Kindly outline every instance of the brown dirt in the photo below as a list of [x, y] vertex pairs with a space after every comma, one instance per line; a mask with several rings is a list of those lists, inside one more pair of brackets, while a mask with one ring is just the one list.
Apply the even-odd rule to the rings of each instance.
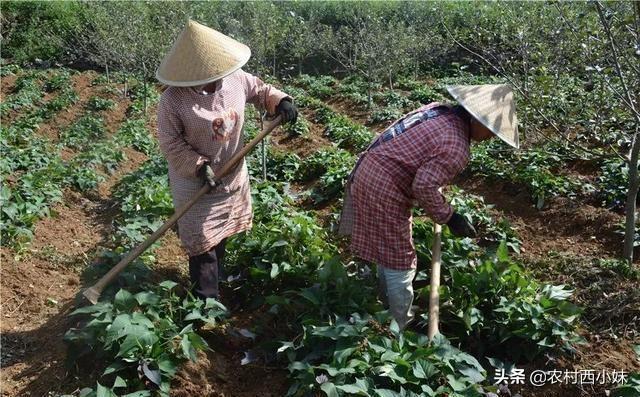
[[6, 96], [12, 94], [14, 89], [16, 80], [18, 76], [14, 74], [9, 75], [0, 78], [0, 91], [1, 101], [4, 101], [6, 98]]
[[[127, 148], [127, 159], [113, 175], [99, 187], [97, 194], [84, 196], [71, 191], [65, 191], [64, 202], [55, 206], [51, 218], [41, 220], [35, 227], [35, 239], [27, 252], [19, 256], [9, 249], [0, 248], [2, 287], [0, 294], [1, 311], [0, 334], [2, 341], [2, 396], [37, 396], [71, 392], [95, 379], [96, 373], [81, 374], [80, 378], [68, 372], [63, 363], [67, 353], [62, 338], [67, 329], [74, 325], [68, 314], [74, 309], [74, 300], [81, 287], [80, 272], [90, 261], [95, 251], [108, 243], [114, 212], [110, 198], [113, 186], [123, 175], [136, 169], [147, 157]], [[523, 241], [523, 260], [539, 279], [566, 283], [576, 287], [576, 300], [581, 306], [590, 308], [584, 314], [587, 329], [582, 331], [590, 344], [578, 349], [576, 356], [547, 363], [543, 359], [522, 367], [529, 369], [612, 369], [640, 370], [631, 345], [639, 343], [640, 295], [637, 281], [627, 280], [595, 263], [596, 258], [613, 257], [619, 253], [620, 237], [613, 232], [621, 217], [607, 210], [569, 199], [554, 199], [541, 212], [535, 209], [526, 193], [513, 186], [491, 184], [482, 180], [465, 180], [460, 183], [466, 190], [481, 195], [512, 223]], [[184, 366], [173, 383], [172, 396], [282, 396], [287, 390], [287, 372], [280, 366], [238, 365], [244, 352], [252, 343], [234, 341], [233, 337], [222, 331], [212, 333], [206, 337], [214, 351], [201, 354], [200, 361]], [[169, 232], [161, 241], [161, 246], [154, 252], [157, 259], [154, 277], [188, 283], [187, 259], [174, 232]], [[45, 135], [57, 141], [60, 129], [73, 121], [82, 111], [82, 105], [93, 93], [91, 74], [74, 75], [74, 82], [82, 100], [68, 111], [62, 112], [40, 130]], [[332, 144], [323, 135], [322, 126], [311, 124], [310, 140], [286, 137], [282, 131], [274, 133], [272, 142], [280, 149], [295, 152], [303, 158], [318, 149]], [[520, 390], [524, 397], [603, 396], [603, 388], [581, 389], [573, 385], [548, 385], [542, 388], [524, 387]], [[357, 111], [346, 101], [335, 100], [329, 103], [338, 111], [346, 113], [356, 121], [366, 124], [367, 113]], [[125, 103], [120, 101], [116, 110], [104, 115], [111, 134], [124, 118]], [[253, 323], [253, 313], [240, 312], [229, 321], [230, 326], [247, 327]], [[590, 165], [575, 164], [575, 173], [590, 175]], [[3, 78], [2, 93], [12, 85]], [[155, 134], [155, 118], [151, 117], [149, 128]], [[371, 127], [376, 131], [383, 130], [384, 124]]]
[[146, 155], [128, 147], [123, 149], [126, 159], [118, 165], [118, 167], [113, 174], [109, 176], [105, 182], [99, 185], [97, 190], [100, 198], [110, 196], [115, 185], [121, 178], [139, 168], [141, 164], [145, 162], [148, 158]]
[[458, 183], [465, 190], [484, 197], [486, 203], [495, 205], [496, 209], [506, 216], [522, 241], [522, 253], [524, 259], [543, 258], [551, 253], [568, 253], [579, 256], [599, 257], [620, 255], [622, 247], [621, 238], [616, 232], [618, 224], [624, 220], [621, 216], [606, 209], [597, 207], [570, 198], [556, 198], [548, 201], [542, 210], [537, 210], [526, 191], [510, 184], [494, 182], [483, 179], [466, 178]]
[[[610, 374], [614, 371], [640, 371], [640, 362], [628, 359], [635, 356], [629, 341], [620, 340], [618, 341], [589, 341], [587, 345], [581, 346], [575, 356], [556, 359], [544, 357], [526, 365], [517, 365], [517, 368], [524, 369], [527, 376], [537, 370], [553, 371], [551, 370], [561, 371], [562, 374], [573, 371], [584, 371], [591, 370], [595, 373], [601, 373]], [[518, 392], [524, 397], [583, 397], [608, 396], [607, 391], [617, 386], [610, 382], [603, 384], [572, 384], [568, 381], [554, 384], [547, 383], [539, 387], [534, 386], [527, 380], [524, 385], [518, 387], [510, 386], [512, 393]]]
[[91, 87], [91, 83], [96, 74], [92, 72], [85, 72], [87, 73], [74, 74], [71, 79], [74, 90], [78, 95], [79, 100], [69, 108], [58, 112], [52, 119], [40, 125], [37, 133], [50, 139], [54, 142], [58, 142], [60, 132], [78, 118], [84, 111], [84, 106], [95, 90]]
[[3, 385], [2, 396], [41, 396], [51, 392], [72, 392], [79, 381], [71, 375], [64, 364], [66, 349], [62, 339], [66, 331], [74, 325], [73, 319], [68, 316], [75, 306], [75, 298], [80, 289], [80, 272], [111, 227], [108, 222], [104, 223], [99, 219], [100, 203], [93, 202], [72, 191], [65, 191], [64, 202], [55, 206], [51, 217], [39, 221], [35, 228], [35, 239], [27, 252], [20, 255], [6, 248], [2, 247], [2, 322], [0, 326], [3, 348], [1, 376]]
[[[484, 179], [462, 179], [457, 182], [465, 190], [484, 197], [486, 203], [494, 205], [494, 213], [508, 219], [522, 241], [522, 253], [520, 257], [537, 278], [542, 281], [568, 285], [575, 288], [574, 301], [585, 310], [582, 317], [585, 328], [580, 331], [589, 344], [578, 346], [575, 357], [561, 357], [555, 362], [547, 363], [543, 359], [523, 366], [528, 374], [535, 369], [581, 370], [610, 371], [615, 370], [640, 371], [640, 364], [632, 347], [640, 342], [640, 294], [637, 280], [627, 278], [599, 264], [600, 258], [615, 258], [621, 254], [622, 237], [615, 233], [617, 226], [622, 220], [622, 216], [603, 208], [593, 206], [577, 199], [559, 198], [550, 200], [542, 210], [536, 210], [526, 190], [509, 184], [491, 182]], [[511, 388], [512, 393], [518, 391], [525, 397], [562, 397], [605, 396], [605, 389], [613, 385], [594, 385], [550, 384], [539, 388], [528, 384], [520, 388]], [[573, 172], [588, 176], [590, 169], [589, 164], [576, 164]]]
[[370, 111], [365, 107], [357, 105], [345, 98], [339, 96], [326, 101], [326, 104], [333, 108], [336, 112], [348, 115], [353, 120], [361, 124], [366, 126], [376, 133], [382, 132], [391, 122], [375, 123], [369, 122]]
[[301, 111], [309, 124], [309, 133], [304, 137], [289, 136], [282, 128], [277, 128], [271, 135], [274, 147], [283, 151], [295, 153], [303, 159], [307, 157], [322, 148], [329, 147], [333, 145], [331, 141], [324, 136], [324, 127], [313, 122], [313, 112], [306, 110]]
[[197, 363], [189, 363], [183, 367], [172, 383], [172, 396], [181, 397], [201, 396], [222, 397], [277, 397], [285, 395], [287, 388], [287, 371], [279, 367], [272, 367], [250, 364], [243, 366], [239, 364], [244, 354], [240, 352], [233, 353], [229, 352], [223, 353], [214, 352], [200, 353]]
[[[80, 386], [88, 386], [87, 379], [94, 379], [96, 374], [83, 374], [80, 379], [74, 374], [70, 373], [65, 365], [66, 347], [63, 342], [63, 333], [76, 324], [68, 315], [75, 307], [76, 296], [82, 288], [80, 284], [80, 272], [91, 260], [97, 250], [109, 245], [112, 231], [112, 220], [115, 213], [110, 197], [112, 187], [125, 174], [137, 169], [148, 157], [128, 147], [125, 151], [127, 158], [119, 167], [97, 190], [97, 194], [84, 195], [70, 190], [65, 190], [63, 201], [53, 207], [51, 217], [38, 221], [34, 229], [35, 238], [26, 252], [19, 255], [7, 248], [1, 248], [2, 260], [1, 272], [2, 278], [2, 321], [0, 325], [2, 340], [2, 396], [40, 396], [72, 392]], [[40, 133], [56, 141], [59, 131], [74, 120], [84, 111], [83, 106], [97, 88], [90, 86], [94, 73], [83, 73], [73, 76], [74, 86], [80, 97], [80, 101], [67, 111], [59, 112], [56, 117], [40, 129]], [[124, 118], [128, 102], [120, 100], [116, 109], [103, 113], [109, 133], [113, 133]], [[70, 159], [75, 153], [69, 149], [61, 154]]]

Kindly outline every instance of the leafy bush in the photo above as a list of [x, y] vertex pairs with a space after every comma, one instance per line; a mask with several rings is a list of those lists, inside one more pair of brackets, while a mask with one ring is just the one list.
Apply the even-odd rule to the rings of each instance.
[[345, 184], [355, 164], [356, 159], [353, 155], [349, 157], [345, 157], [345, 161], [337, 162], [329, 165], [314, 188], [312, 194], [313, 199], [316, 204], [335, 198], [343, 192]]
[[489, 210], [493, 207], [485, 205], [483, 197], [467, 193], [457, 187], [451, 186], [447, 193], [450, 198], [449, 202], [457, 212], [466, 218], [470, 223], [474, 225], [480, 234], [483, 240], [495, 243], [505, 242], [506, 246], [519, 254], [521, 242], [512, 228], [506, 218], [494, 219]]
[[59, 69], [54, 71], [44, 85], [44, 89], [48, 92], [52, 92], [61, 90], [64, 88], [70, 88], [71, 82], [71, 74], [69, 70], [63, 69]]
[[[582, 341], [575, 331], [580, 309], [568, 301], [573, 291], [562, 285], [541, 284], [530, 276], [508, 256], [506, 245], [503, 241], [494, 257], [481, 258], [477, 261], [468, 261], [467, 266], [447, 266], [448, 274], [443, 283], [441, 294], [441, 320], [445, 326], [445, 333], [473, 345], [481, 355], [499, 352], [513, 355], [511, 359], [518, 360], [522, 354], [529, 359], [552, 347], [560, 345], [569, 350], [573, 349], [573, 345]], [[420, 298], [428, 299], [429, 290], [427, 286], [419, 292]], [[506, 346], [524, 346], [524, 349], [505, 349]]]
[[252, 278], [260, 280], [280, 278], [286, 274], [296, 274], [308, 272], [315, 267], [335, 251], [326, 241], [326, 231], [316, 224], [315, 220], [311, 214], [291, 207], [289, 200], [281, 195], [272, 184], [255, 184], [252, 193], [255, 215], [255, 224], [251, 231], [230, 241], [229, 249], [238, 262], [247, 265]]
[[382, 107], [395, 108], [400, 109], [411, 108], [416, 105], [411, 99], [391, 89], [388, 89], [383, 91], [378, 92], [374, 95], [374, 99], [379, 102], [384, 106]]
[[296, 180], [303, 181], [308, 181], [320, 177], [330, 169], [340, 168], [344, 164], [349, 164], [354, 162], [354, 156], [345, 150], [337, 148], [330, 148], [328, 149], [321, 149], [309, 156], [301, 165], [295, 177]]
[[294, 153], [288, 152], [283, 152], [272, 150], [270, 149], [267, 158], [267, 175], [269, 180], [288, 181], [292, 181], [294, 178], [301, 164], [301, 160], [299, 156]]
[[421, 85], [411, 90], [409, 97], [410, 100], [424, 104], [428, 104], [434, 102], [442, 102], [446, 98], [432, 87], [427, 85]]
[[17, 110], [21, 108], [27, 108], [35, 102], [43, 97], [43, 94], [40, 79], [41, 75], [33, 72], [27, 72], [17, 78], [15, 84], [14, 93], [5, 98], [0, 105], [0, 116], [5, 116], [11, 110]]
[[605, 161], [601, 167], [600, 174], [597, 179], [598, 194], [602, 201], [602, 205], [612, 209], [621, 209], [625, 206], [629, 180], [629, 169], [627, 163], [619, 159], [611, 159]]
[[143, 119], [128, 119], [122, 123], [122, 124], [118, 130], [115, 138], [121, 145], [130, 146], [139, 151], [147, 155], [151, 155], [157, 151], [157, 143], [152, 134], [148, 130], [146, 126], [146, 121]]
[[[115, 296], [113, 302], [103, 302], [76, 310], [71, 315], [87, 315], [91, 318], [83, 327], [70, 329], [65, 335], [65, 341], [73, 348], [69, 350], [76, 353], [75, 361], [88, 354], [95, 356], [108, 364], [101, 377], [113, 381], [113, 387], [105, 388], [98, 383], [98, 395], [111, 395], [116, 388], [118, 393], [143, 391], [149, 395], [148, 389], [155, 389], [163, 396], [169, 396], [170, 381], [177, 371], [180, 364], [187, 360], [196, 361], [197, 351], [209, 348], [206, 341], [194, 330], [204, 323], [215, 325], [226, 313], [226, 308], [218, 302], [210, 298], [206, 302], [189, 296], [181, 299], [175, 291], [176, 283], [172, 281], [165, 281], [156, 286], [149, 286], [134, 294], [122, 289]], [[105, 394], [105, 389], [112, 391]]]
[[74, 2], [54, 2], [50, 3], [30, 2], [8, 2], [3, 5], [3, 19], [3, 35], [2, 58], [8, 58], [19, 64], [32, 61], [37, 58], [47, 60], [60, 60], [64, 57], [67, 50], [63, 44], [73, 42], [73, 37], [83, 15], [82, 5]]
[[140, 116], [145, 114], [145, 98], [147, 108], [148, 108], [157, 104], [160, 98], [160, 94], [154, 85], [150, 83], [144, 84], [138, 80], [137, 83], [131, 88], [130, 93], [132, 101], [127, 111], [128, 116]]
[[337, 82], [332, 76], [318, 76], [318, 77], [306, 75], [302, 75], [293, 80], [294, 84], [301, 86], [303, 88], [312, 96], [323, 99], [331, 96], [334, 92], [334, 87]]
[[288, 135], [292, 136], [307, 137], [309, 133], [310, 129], [309, 124], [303, 115], [299, 115], [296, 123], [289, 123], [284, 125], [283, 128]]
[[347, 319], [338, 317], [335, 324], [305, 327], [302, 340], [284, 343], [279, 350], [288, 354], [290, 361], [289, 370], [294, 381], [286, 396], [302, 396], [321, 393], [331, 396], [360, 395], [392, 396], [399, 395], [480, 395], [481, 388], [477, 384], [486, 379], [486, 372], [475, 358], [455, 348], [440, 334], [431, 344], [426, 336], [408, 332], [400, 333], [394, 321], [388, 330], [385, 326], [389, 318], [380, 314], [373, 317], [354, 313]]
[[0, 198], [2, 210], [0, 214], [0, 237], [3, 245], [14, 245], [19, 249], [33, 237], [31, 229], [37, 220], [48, 215], [50, 206], [62, 198], [62, 183], [66, 174], [66, 170], [60, 157], [53, 146], [45, 139], [35, 136], [34, 132], [37, 127], [28, 123], [15, 123], [8, 128], [0, 127], [0, 142], [2, 146], [2, 156], [0, 156], [0, 170], [2, 174], [2, 186], [0, 190]]
[[402, 117], [404, 113], [400, 108], [392, 107], [375, 107], [369, 117], [369, 123], [377, 123], [389, 121], [396, 120]]
[[106, 129], [102, 118], [96, 117], [92, 115], [85, 115], [60, 133], [60, 144], [76, 149], [80, 149], [91, 143], [98, 138], [103, 138], [106, 134]]
[[374, 136], [372, 132], [364, 126], [353, 121], [347, 117], [342, 115], [336, 115], [329, 118], [328, 122], [326, 124], [325, 134], [334, 142], [339, 146], [357, 152], [363, 151], [370, 143]]
[[95, 111], [102, 111], [114, 109], [116, 107], [116, 103], [112, 100], [96, 96], [92, 96], [88, 101], [86, 106], [88, 110]]
[[157, 154], [143, 164], [139, 169], [121, 179], [115, 188], [113, 195], [119, 202], [122, 215], [118, 223], [118, 237], [123, 245], [128, 246], [142, 242], [148, 233], [156, 230], [161, 224], [162, 220], [171, 215], [174, 209], [168, 181], [166, 161], [161, 155]]
[[555, 170], [568, 158], [566, 154], [562, 152], [562, 148], [547, 146], [518, 151], [504, 150], [504, 144], [497, 139], [490, 142], [476, 145], [472, 149], [472, 154], [469, 167], [472, 172], [494, 179], [503, 180], [517, 184], [523, 185], [528, 189], [536, 203], [537, 208], [542, 208], [547, 198], [559, 195], [572, 196], [590, 187], [582, 184], [577, 180], [559, 173]]

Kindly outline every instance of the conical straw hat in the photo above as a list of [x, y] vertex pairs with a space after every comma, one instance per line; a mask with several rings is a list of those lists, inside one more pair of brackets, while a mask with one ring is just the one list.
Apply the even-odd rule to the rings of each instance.
[[513, 98], [513, 93], [509, 85], [468, 85], [450, 86], [446, 87], [448, 91], [471, 115], [504, 141], [515, 148], [519, 148], [519, 144], [515, 106]]
[[159, 81], [167, 85], [184, 87], [205, 84], [223, 78], [240, 68], [249, 60], [251, 53], [249, 47], [215, 30], [190, 20], [173, 45], [170, 51], [164, 58], [156, 72], [156, 76]]

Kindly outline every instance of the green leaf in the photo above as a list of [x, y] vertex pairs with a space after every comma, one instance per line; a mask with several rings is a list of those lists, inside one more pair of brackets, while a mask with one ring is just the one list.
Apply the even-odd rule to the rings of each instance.
[[280, 272], [278, 264], [274, 263], [272, 263], [272, 267], [270, 273], [270, 275], [271, 279], [275, 279]]
[[96, 397], [117, 397], [117, 395], [109, 388], [103, 386], [99, 383], [97, 383], [96, 392]]
[[354, 383], [355, 384], [340, 385], [336, 385], [337, 389], [349, 394], [349, 395], [353, 395], [370, 396], [370, 395], [365, 388], [364, 390], [360, 384]]
[[102, 375], [103, 376], [109, 375], [109, 374], [117, 372], [127, 368], [127, 366], [123, 363], [119, 361], [112, 363], [105, 369], [105, 370]]
[[184, 334], [182, 338], [181, 343], [182, 353], [183, 351], [184, 356], [188, 358], [192, 361], [195, 362], [197, 359], [196, 352], [188, 336], [189, 335]]
[[326, 396], [331, 397], [339, 397], [339, 395], [336, 386], [331, 382], [325, 382], [320, 386], [321, 390], [325, 392]]
[[123, 397], [151, 397], [151, 391], [145, 390], [141, 390], [143, 391], [138, 391], [127, 394], [122, 396]]
[[159, 302], [160, 298], [159, 296], [152, 292], [148, 291], [143, 291], [134, 295], [135, 298], [139, 305], [146, 305], [151, 306], [155, 305]]
[[116, 294], [114, 300], [114, 305], [121, 310], [126, 310], [130, 309], [134, 307], [136, 303], [135, 299], [131, 293], [121, 288]]
[[451, 386], [454, 391], [459, 392], [463, 391], [469, 386], [463, 382], [457, 379], [454, 375], [450, 374], [446, 376], [448, 384]]
[[171, 290], [177, 286], [178, 285], [176, 282], [169, 280], [165, 280], [159, 284], [160, 286], [161, 287], [166, 290]]
[[501, 262], [507, 262], [509, 259], [509, 255], [508, 248], [506, 242], [507, 241], [502, 240], [496, 252], [496, 258]]
[[117, 376], [114, 382], [113, 387], [114, 388], [127, 387], [127, 384], [125, 380], [119, 376]]
[[424, 359], [418, 359], [413, 365], [413, 372], [415, 377], [419, 379], [429, 379], [438, 372], [437, 368], [430, 362]]
[[381, 397], [402, 397], [402, 395], [392, 390], [386, 389], [375, 389], [376, 396]]

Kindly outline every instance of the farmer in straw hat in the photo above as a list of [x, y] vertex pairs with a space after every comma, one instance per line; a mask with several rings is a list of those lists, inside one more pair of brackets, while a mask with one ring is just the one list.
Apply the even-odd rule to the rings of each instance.
[[[158, 138], [161, 150], [168, 161], [169, 176], [174, 205], [181, 206], [200, 190], [203, 183], [213, 183], [213, 176], [243, 145], [242, 132], [245, 104], [250, 103], [273, 114], [281, 114], [284, 122], [295, 122], [298, 114], [291, 97], [241, 69], [250, 57], [250, 48], [223, 34], [190, 20], [157, 69], [156, 78], [170, 87], [162, 93], [158, 107]], [[249, 179], [246, 165], [243, 161], [222, 183], [200, 199], [178, 222], [179, 234], [183, 245], [189, 256], [189, 271], [195, 294], [202, 298], [218, 298], [218, 272], [225, 253], [225, 239], [234, 234], [250, 229], [252, 225], [252, 215]]]
[[455, 107], [432, 102], [404, 116], [376, 138], [360, 158], [347, 183], [340, 227], [341, 234], [351, 235], [351, 249], [359, 258], [377, 265], [381, 297], [400, 327], [404, 328], [413, 318], [412, 306], [413, 294], [412, 282], [416, 272], [417, 259], [412, 239], [412, 208], [415, 200], [435, 222], [448, 225], [451, 232], [457, 236], [475, 236], [475, 228], [447, 202], [439, 191], [440, 187], [450, 182], [468, 163], [470, 152], [470, 140], [483, 141], [496, 136], [518, 149], [517, 123], [512, 91], [507, 85], [447, 86], [449, 93], [461, 104]]

